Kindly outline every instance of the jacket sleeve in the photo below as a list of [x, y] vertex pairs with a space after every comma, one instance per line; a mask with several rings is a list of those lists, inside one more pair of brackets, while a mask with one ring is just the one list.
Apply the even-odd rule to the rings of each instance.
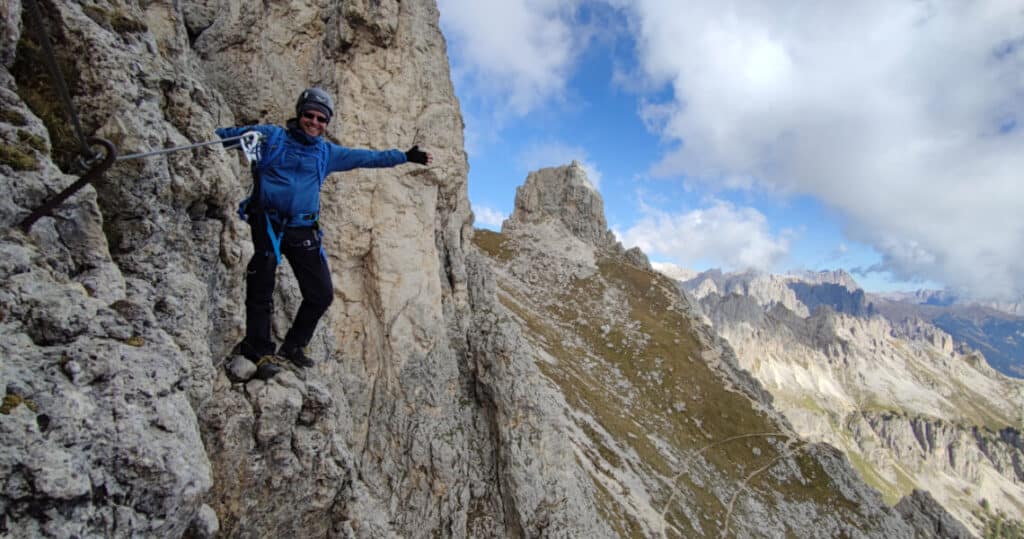
[[404, 151], [396, 149], [381, 151], [348, 148], [331, 143], [328, 164], [328, 173], [350, 170], [358, 168], [383, 168], [396, 166], [408, 162]]

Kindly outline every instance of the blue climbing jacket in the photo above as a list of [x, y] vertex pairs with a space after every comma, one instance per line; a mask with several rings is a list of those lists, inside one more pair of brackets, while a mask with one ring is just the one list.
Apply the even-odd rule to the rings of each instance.
[[322, 137], [313, 137], [306, 134], [292, 121], [287, 129], [273, 125], [257, 125], [216, 129], [216, 133], [221, 139], [238, 136], [249, 131], [257, 131], [263, 135], [260, 150], [260, 160], [253, 165], [254, 183], [254, 194], [258, 194], [258, 200], [248, 198], [239, 205], [239, 215], [248, 221], [254, 210], [265, 213], [268, 231], [277, 258], [280, 263], [280, 241], [286, 227], [311, 227], [319, 224], [320, 192], [327, 174], [359, 168], [379, 168], [400, 165], [407, 161], [405, 153], [397, 149], [382, 151], [348, 148], [325, 141]]

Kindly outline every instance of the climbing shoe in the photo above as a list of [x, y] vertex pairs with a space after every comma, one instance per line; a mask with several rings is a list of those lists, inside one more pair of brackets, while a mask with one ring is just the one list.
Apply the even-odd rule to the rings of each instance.
[[278, 358], [272, 355], [264, 355], [256, 361], [257, 369], [254, 378], [266, 381], [282, 371], [282, 367], [277, 364]]
[[306, 356], [304, 348], [300, 346], [295, 346], [284, 343], [280, 348], [277, 355], [287, 359], [300, 368], [310, 368], [315, 364], [313, 360]]
[[232, 350], [231, 355], [240, 355], [256, 364], [263, 356], [274, 353], [273, 352], [272, 344], [269, 351], [263, 350], [261, 351], [247, 341], [243, 339]]

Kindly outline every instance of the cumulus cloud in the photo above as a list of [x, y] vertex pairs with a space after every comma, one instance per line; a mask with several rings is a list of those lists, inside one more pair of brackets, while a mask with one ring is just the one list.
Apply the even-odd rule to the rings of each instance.
[[[668, 84], [674, 97], [644, 108], [646, 124], [675, 146], [652, 171], [660, 175], [682, 175], [710, 186], [812, 195], [843, 215], [849, 239], [871, 245], [883, 255], [883, 267], [898, 277], [934, 279], [982, 296], [1024, 296], [1024, 261], [1019, 254], [1024, 241], [1024, 180], [1024, 13], [1018, 0], [962, 1], [868, 0], [861, 2], [773, 1], [755, 2], [689, 1], [684, 11], [675, 0], [609, 0], [630, 14], [637, 40], [641, 73], [651, 82]], [[631, 231], [638, 240], [685, 252], [694, 249], [648, 235], [659, 228], [710, 231], [682, 217], [650, 216]], [[763, 239], [735, 263], [770, 259], [782, 246], [753, 225]], [[740, 220], [756, 226], [758, 219]]]
[[558, 142], [549, 142], [541, 144], [534, 144], [525, 148], [519, 158], [520, 164], [530, 172], [542, 168], [567, 165], [574, 161], [578, 161], [582, 167], [592, 185], [599, 190], [601, 185], [602, 174], [598, 167], [590, 159], [585, 149], [581, 146], [566, 144]]
[[755, 269], [766, 271], [778, 270], [775, 266], [783, 260], [789, 251], [789, 239], [786, 235], [772, 236], [765, 216], [755, 209], [747, 207], [737, 207], [725, 201], [717, 201], [710, 207], [679, 214], [673, 214], [650, 207], [644, 207], [641, 219], [631, 227], [617, 234], [624, 245], [640, 247], [646, 254], [671, 259], [686, 265], [692, 265], [699, 261], [704, 261], [727, 270]]
[[500, 228], [503, 221], [509, 217], [502, 212], [485, 206], [475, 206], [474, 209], [475, 220], [476, 224], [484, 225], [493, 228]]
[[580, 39], [572, 30], [572, 17], [580, 0], [506, 0], [499, 2], [482, 2], [475, 0], [439, 0], [442, 26], [448, 39], [453, 42], [449, 49], [452, 54], [453, 76], [470, 82], [476, 92], [485, 94], [481, 98], [505, 105], [503, 112], [518, 115], [526, 114], [547, 99], [562, 93], [571, 68], [580, 48]]

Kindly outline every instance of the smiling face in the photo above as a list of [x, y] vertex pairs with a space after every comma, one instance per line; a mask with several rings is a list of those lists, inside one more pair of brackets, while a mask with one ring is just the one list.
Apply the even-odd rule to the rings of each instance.
[[322, 136], [329, 121], [327, 117], [321, 113], [315, 110], [307, 110], [302, 112], [298, 119], [300, 128], [309, 136], [317, 137]]

